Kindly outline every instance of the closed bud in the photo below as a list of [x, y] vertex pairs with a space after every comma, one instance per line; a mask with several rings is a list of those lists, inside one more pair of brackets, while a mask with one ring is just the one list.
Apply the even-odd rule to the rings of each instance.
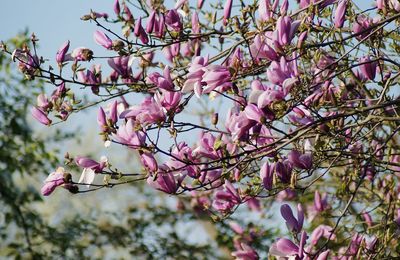
[[212, 116], [212, 123], [213, 125], [217, 125], [218, 123], [218, 113], [214, 113]]

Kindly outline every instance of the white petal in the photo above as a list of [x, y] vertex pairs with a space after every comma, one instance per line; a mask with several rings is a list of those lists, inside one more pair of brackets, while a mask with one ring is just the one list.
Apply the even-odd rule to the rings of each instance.
[[92, 169], [86, 168], [85, 167], [78, 182], [79, 183], [83, 183], [88, 184], [87, 186], [88, 188], [91, 186], [89, 185], [93, 183], [95, 177], [95, 173]]
[[130, 67], [134, 64], [132, 63], [138, 58], [136, 56], [132, 55], [130, 55], [128, 62], [128, 67]]
[[111, 145], [111, 141], [109, 140], [108, 140], [104, 142], [104, 145], [106, 148], [110, 146]]

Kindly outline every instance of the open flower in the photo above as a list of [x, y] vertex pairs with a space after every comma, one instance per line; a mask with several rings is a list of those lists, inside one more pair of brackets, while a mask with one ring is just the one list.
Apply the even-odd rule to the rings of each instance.
[[93, 182], [95, 177], [95, 173], [100, 173], [107, 166], [108, 162], [108, 161], [107, 157], [103, 156], [101, 158], [100, 162], [95, 161], [89, 158], [80, 156], [75, 157], [75, 163], [80, 167], [84, 168], [79, 180], [78, 183], [82, 183], [87, 184], [88, 189]]

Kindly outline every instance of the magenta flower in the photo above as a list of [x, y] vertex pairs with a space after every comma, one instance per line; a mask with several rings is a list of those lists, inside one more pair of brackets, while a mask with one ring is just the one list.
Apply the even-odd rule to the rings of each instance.
[[156, 12], [157, 11], [153, 10], [150, 15], [147, 21], [146, 26], [146, 32], [148, 33], [152, 33], [154, 29], [156, 20]]
[[[267, 21], [271, 18], [273, 14], [273, 10], [271, 7], [271, 5], [270, 0], [260, 0], [258, 6], [259, 18], [260, 16], [261, 21]], [[276, 0], [275, 2], [277, 2]]]
[[369, 18], [363, 15], [358, 15], [360, 16], [357, 16], [356, 20], [353, 24], [352, 29], [353, 32], [357, 34], [360, 33], [356, 38], [360, 40], [368, 36], [370, 32], [371, 31], [367, 29], [371, 26], [372, 22]]
[[198, 57], [194, 57], [189, 65], [189, 70], [188, 68], [189, 73], [187, 74], [187, 78], [181, 91], [184, 93], [188, 93], [192, 91], [194, 91], [199, 95], [201, 94], [202, 86], [201, 84], [202, 78], [205, 72], [205, 68], [209, 60], [199, 56]]
[[156, 72], [151, 73], [146, 79], [146, 82], [149, 84], [153, 84], [162, 89], [169, 90], [167, 91], [171, 91], [174, 89], [174, 85], [171, 77], [170, 70], [168, 66], [164, 67], [163, 76], [160, 75], [160, 73]]
[[282, 216], [285, 220], [286, 221], [286, 225], [289, 231], [299, 233], [303, 227], [304, 215], [303, 209], [300, 203], [297, 206], [297, 219], [294, 217], [293, 212], [289, 205], [285, 204], [284, 203], [281, 207], [280, 211]]
[[269, 251], [269, 254], [274, 256], [283, 257], [287, 257], [294, 256], [298, 255], [299, 249], [299, 247], [290, 240], [285, 238], [280, 238], [274, 243], [272, 245]]
[[129, 61], [129, 56], [118, 56], [120, 57], [111, 58], [107, 61], [110, 67], [116, 71], [122, 78], [127, 78], [131, 76], [132, 72], [131, 67], [128, 65]]
[[112, 49], [112, 44], [113, 46], [112, 40], [104, 33], [98, 30], [94, 32], [94, 41], [98, 44], [109, 50]]
[[371, 61], [370, 57], [369, 56], [365, 56], [360, 59], [360, 63], [364, 63], [360, 65], [360, 68], [363, 75], [370, 80], [374, 80], [374, 79], [376, 75], [377, 61]]
[[161, 14], [158, 20], [157, 18], [154, 24], [153, 30], [156, 37], [162, 38], [164, 36], [165, 28], [165, 20], [164, 15]]
[[262, 124], [265, 120], [264, 112], [258, 107], [256, 105], [252, 104], [248, 104], [245, 108], [244, 112], [248, 119], [255, 121]]
[[134, 122], [132, 119], [128, 119], [128, 120], [125, 125], [120, 125], [118, 129], [115, 138], [116, 136], [117, 141], [131, 148], [136, 149], [141, 147], [145, 145], [146, 136], [144, 132], [135, 130]]
[[204, 157], [212, 159], [218, 159], [221, 155], [215, 150], [214, 146], [216, 141], [216, 137], [211, 133], [207, 132], [202, 132], [200, 136], [200, 140], [199, 141], [198, 146], [195, 150], [194, 148], [193, 154], [198, 157]]
[[320, 225], [316, 228], [315, 228], [311, 235], [311, 244], [316, 246], [321, 237], [332, 240], [335, 240], [336, 238], [335, 234], [332, 234], [333, 230], [333, 228], [329, 226], [325, 225]]
[[336, 9], [334, 19], [334, 23], [336, 28], [342, 28], [345, 20], [345, 17], [347, 5], [347, 0], [340, 0]]
[[139, 38], [143, 44], [147, 44], [149, 41], [148, 36], [142, 25], [141, 21], [142, 19], [143, 18], [139, 17], [135, 24], [134, 31], [135, 36], [139, 37]]
[[275, 30], [273, 35], [275, 43], [276, 43], [278, 48], [290, 44], [297, 30], [300, 25], [300, 21], [292, 21], [292, 19], [288, 16], [279, 17], [276, 23], [276, 30]]
[[326, 193], [324, 194], [322, 198], [321, 197], [320, 193], [316, 189], [314, 197], [314, 208], [317, 212], [321, 212], [328, 208], [329, 205], [328, 205]]
[[49, 125], [53, 122], [48, 118], [47, 113], [46, 113], [42, 110], [41, 109], [34, 106], [34, 107], [31, 108], [31, 113], [34, 118], [39, 122], [42, 124], [47, 125]]
[[312, 163], [312, 157], [311, 153], [309, 153], [301, 154], [300, 152], [296, 150], [292, 150], [288, 155], [288, 159], [296, 168], [308, 170], [312, 168], [313, 161]]
[[192, 16], [191, 22], [192, 26], [192, 33], [195, 34], [199, 34], [200, 32], [200, 27], [199, 18], [197, 12], [194, 12]]
[[158, 168], [158, 165], [156, 160], [152, 153], [147, 152], [140, 154], [140, 159], [142, 163], [142, 165], [146, 168], [151, 172], [156, 172]]
[[77, 156], [75, 159], [75, 161], [76, 165], [82, 168], [87, 168], [91, 169], [96, 173], [100, 173], [107, 165], [107, 160], [103, 158], [101, 162], [98, 162], [94, 160], [87, 157], [81, 156]]
[[41, 191], [42, 195], [47, 196], [51, 194], [57, 187], [62, 185], [65, 183], [64, 168], [60, 167], [54, 172], [50, 173], [48, 177], [45, 179], [44, 184], [41, 189]]
[[105, 113], [102, 107], [100, 107], [98, 113], [97, 118], [97, 122], [98, 124], [101, 128], [103, 132], [106, 132], [107, 131], [107, 127], [108, 125]]
[[119, 16], [121, 11], [120, 7], [119, 0], [115, 0], [114, 3], [113, 7], [114, 13], [118, 16]]
[[59, 65], [60, 66], [66, 59], [66, 54], [68, 51], [70, 45], [70, 41], [68, 40], [61, 46], [57, 52], [56, 56], [56, 60]]
[[156, 189], [164, 192], [170, 194], [175, 194], [179, 187], [177, 181], [176, 181], [173, 173], [171, 172], [167, 172], [169, 169], [165, 166], [161, 166], [161, 168], [157, 174], [153, 176], [149, 176], [147, 179], [147, 183], [152, 187]]
[[165, 15], [165, 23], [172, 31], [179, 32], [183, 29], [183, 25], [182, 24], [181, 19], [177, 10], [173, 9], [168, 11], [167, 12]]
[[230, 83], [231, 77], [230, 72], [226, 66], [218, 65], [208, 65], [202, 78], [202, 85], [204, 82], [205, 86], [200, 93], [205, 94], [206, 94], [211, 92], [217, 88], [219, 89], [223, 89], [225, 87], [230, 87], [231, 85], [231, 81]]
[[247, 244], [243, 243], [240, 243], [239, 248], [236, 248], [236, 251], [232, 252], [232, 254], [230, 254], [236, 258], [234, 259], [245, 260], [255, 260], [259, 259], [259, 257], [257, 253], [252, 247]]
[[270, 164], [267, 162], [265, 162], [262, 166], [260, 170], [260, 177], [262, 181], [263, 185], [265, 189], [270, 190], [272, 189], [273, 181], [273, 177], [275, 169], [275, 165], [274, 163]]
[[226, 0], [224, 7], [224, 8], [223, 25], [226, 26], [228, 22], [229, 17], [230, 18], [232, 7], [232, 0]]
[[118, 112], [117, 105], [118, 107], [118, 102], [115, 100], [111, 105], [110, 109], [109, 113], [110, 111], [110, 116], [109, 118], [112, 124], [115, 124], [117, 122], [118, 118]]
[[298, 246], [291, 241], [291, 240], [284, 238], [280, 238], [275, 242], [271, 245], [269, 252], [270, 255], [279, 257], [279, 259], [283, 258], [285, 259], [289, 258], [290, 259], [303, 259], [304, 251], [304, 247], [307, 237], [307, 235], [304, 230], [301, 234], [300, 245]]
[[256, 35], [253, 42], [250, 46], [250, 50], [253, 60], [254, 58], [257, 62], [259, 59], [278, 60], [279, 57], [274, 48], [270, 47], [273, 45], [272, 37], [272, 33], [267, 31], [264, 35], [260, 34]]
[[89, 61], [92, 59], [93, 55], [93, 51], [87, 48], [83, 47], [79, 47], [79, 48], [74, 49], [71, 54], [71, 57], [76, 61]]
[[198, 0], [197, 3], [197, 8], [200, 9], [201, 9], [204, 3], [204, 0]]
[[241, 203], [241, 198], [238, 192], [234, 186], [227, 180], [225, 180], [224, 189], [225, 190], [220, 190], [216, 192], [212, 206], [217, 210], [224, 213], [228, 212], [236, 205]]
[[295, 76], [294, 73], [292, 64], [286, 61], [285, 57], [282, 56], [279, 62], [276, 61], [272, 61], [268, 69], [267, 70], [267, 76], [270, 82], [274, 84], [281, 85], [283, 84], [285, 80], [289, 79]]
[[221, 175], [222, 171], [218, 169], [219, 170], [201, 171], [198, 181], [204, 185], [208, 185], [212, 188], [217, 188], [221, 186], [222, 184], [221, 179]]
[[165, 111], [163, 109], [155, 100], [153, 97], [146, 97], [142, 103], [138, 106], [136, 106], [121, 113], [120, 117], [123, 118], [132, 118], [138, 123], [146, 125], [149, 124], [159, 123], [164, 121], [166, 117]]
[[[157, 103], [169, 111], [173, 111], [176, 109], [180, 102], [182, 97], [182, 93], [177, 91], [169, 91], [161, 89], [160, 92], [161, 93], [157, 92], [155, 96]], [[177, 109], [179, 110], [175, 112], [180, 112], [180, 109]]]
[[49, 102], [49, 101], [46, 95], [44, 94], [39, 94], [37, 98], [37, 104], [38, 108], [42, 110], [43, 111], [45, 111], [53, 105]]
[[291, 163], [287, 160], [282, 161], [284, 162], [279, 161], [276, 163], [275, 164], [275, 171], [278, 178], [284, 183], [290, 183], [292, 174], [292, 167]]

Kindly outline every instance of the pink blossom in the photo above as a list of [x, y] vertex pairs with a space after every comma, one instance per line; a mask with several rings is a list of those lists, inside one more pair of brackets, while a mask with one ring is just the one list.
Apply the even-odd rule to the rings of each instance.
[[56, 60], [59, 65], [63, 63], [64, 62], [66, 58], [66, 54], [68, 51], [70, 45], [70, 41], [68, 40], [61, 46], [57, 52], [56, 56]]
[[94, 32], [94, 39], [96, 43], [102, 46], [107, 49], [111, 49], [113, 44], [111, 39], [104, 33], [98, 30]]
[[336, 28], [342, 28], [345, 20], [345, 17], [347, 5], [347, 0], [340, 0], [338, 3], [338, 5], [335, 11], [334, 22]]
[[304, 215], [303, 209], [300, 203], [297, 206], [297, 219], [294, 217], [293, 212], [289, 205], [285, 204], [284, 203], [281, 207], [280, 211], [282, 216], [285, 220], [286, 221], [286, 225], [289, 231], [299, 233], [303, 227]]
[[168, 66], [167, 66], [164, 68], [163, 75], [162, 77], [158, 72], [154, 72], [149, 75], [146, 79], [146, 81], [149, 85], [151, 83], [162, 89], [168, 90], [170, 91], [174, 89], [174, 85], [171, 77], [170, 70]]
[[256, 35], [254, 39], [252, 44], [250, 46], [250, 51], [253, 59], [257, 61], [260, 59], [276, 60], [280, 59], [277, 53], [273, 47], [272, 33], [271, 32], [267, 32], [264, 34], [260, 34]]
[[262, 166], [260, 170], [260, 177], [262, 181], [263, 185], [265, 189], [270, 190], [272, 189], [273, 181], [273, 177], [275, 169], [275, 164], [273, 163], [271, 164], [267, 162], [265, 162]]
[[156, 160], [152, 153], [148, 152], [145, 152], [140, 155], [140, 158], [143, 166], [152, 172], [156, 172], [158, 168], [158, 165]]
[[74, 49], [71, 54], [71, 57], [76, 61], [89, 61], [92, 59], [93, 55], [93, 51], [87, 48], [83, 47], [79, 47], [79, 48]]
[[164, 192], [170, 194], [175, 194], [179, 187], [177, 181], [176, 181], [173, 173], [172, 172], [168, 172], [168, 167], [164, 166], [162, 166], [158, 173], [153, 176], [149, 176], [147, 179], [147, 183], [152, 187], [156, 189]]
[[146, 136], [144, 132], [135, 130], [134, 122], [132, 119], [128, 119], [125, 125], [120, 125], [115, 136], [118, 142], [128, 146], [128, 147], [136, 149], [139, 148], [145, 144]]
[[65, 176], [64, 168], [60, 167], [56, 170], [56, 172], [49, 173], [49, 175], [44, 182], [44, 184], [41, 189], [41, 191], [42, 195], [47, 196], [51, 194], [57, 187], [63, 185], [65, 182], [64, 174]]
[[298, 151], [296, 150], [292, 150], [288, 155], [288, 160], [297, 168], [303, 169], [307, 170], [312, 168], [312, 157], [311, 153], [308, 153], [302, 154]]
[[32, 115], [36, 120], [42, 124], [47, 125], [49, 125], [53, 122], [48, 118], [47, 113], [46, 113], [42, 110], [39, 108], [34, 106], [34, 107], [31, 108], [31, 113]]
[[169, 9], [165, 15], [165, 24], [172, 30], [176, 32], [180, 32], [183, 28], [183, 27], [179, 13], [174, 9], [170, 10]]
[[224, 185], [224, 189], [216, 192], [212, 206], [217, 210], [221, 212], [228, 212], [236, 205], [240, 203], [241, 203], [241, 198], [238, 192], [234, 186], [227, 180], [226, 180]]
[[370, 57], [369, 56], [365, 56], [360, 59], [360, 63], [364, 63], [360, 65], [361, 72], [362, 72], [364, 76], [370, 80], [374, 80], [374, 79], [376, 75], [376, 69], [378, 64], [377, 61], [371, 61]]
[[224, 7], [223, 24], [225, 26], [227, 25], [228, 21], [229, 17], [230, 18], [232, 7], [232, 2], [234, 1], [230, 0], [226, 0]]

